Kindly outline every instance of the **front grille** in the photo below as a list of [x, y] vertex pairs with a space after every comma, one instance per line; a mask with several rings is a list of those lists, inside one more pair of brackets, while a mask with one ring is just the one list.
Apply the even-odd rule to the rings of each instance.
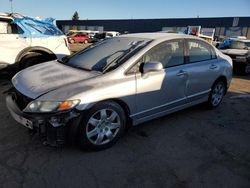
[[13, 92], [15, 95], [15, 100], [17, 104], [21, 111], [22, 110], [34, 99], [32, 99], [24, 95], [17, 90], [15, 88], [15, 91]]

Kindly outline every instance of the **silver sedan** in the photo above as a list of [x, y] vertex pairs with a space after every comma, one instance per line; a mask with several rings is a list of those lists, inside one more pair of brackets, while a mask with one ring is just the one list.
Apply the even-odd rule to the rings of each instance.
[[49, 62], [28, 68], [16, 74], [12, 79], [13, 87], [6, 99], [8, 109], [15, 120], [32, 130], [39, 132], [45, 143], [56, 146], [63, 145], [68, 141], [72, 142], [76, 141], [84, 148], [99, 150], [112, 146], [121, 136], [128, 125], [137, 125], [146, 121], [166, 115], [200, 103], [206, 103], [209, 108], [214, 108], [219, 106], [230, 84], [232, 77], [232, 61], [228, 56], [224, 55], [205, 41], [193, 36], [178, 34], [156, 33], [145, 33], [124, 35], [108, 39], [95, 44], [79, 52], [61, 60]]

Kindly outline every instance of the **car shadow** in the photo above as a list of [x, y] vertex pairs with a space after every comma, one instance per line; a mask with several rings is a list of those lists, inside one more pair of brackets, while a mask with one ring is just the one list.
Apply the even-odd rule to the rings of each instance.
[[0, 71], [0, 86], [10, 85], [11, 84], [11, 80], [12, 78], [15, 74], [15, 72], [11, 71]]
[[242, 76], [234, 75], [233, 78], [241, 79], [250, 80], [250, 74]]

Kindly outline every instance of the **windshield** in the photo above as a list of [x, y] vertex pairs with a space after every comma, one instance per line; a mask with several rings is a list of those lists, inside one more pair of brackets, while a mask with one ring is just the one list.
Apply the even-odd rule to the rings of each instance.
[[103, 72], [107, 69], [109, 69], [113, 67], [117, 67], [119, 61], [129, 54], [133, 51], [140, 49], [148, 44], [149, 40], [148, 39], [136, 38], [122, 37], [118, 37], [120, 38], [113, 38], [107, 39], [98, 43], [95, 45], [93, 45], [86, 49], [77, 53], [68, 59], [65, 63], [70, 66], [86, 70]]
[[52, 26], [46, 25], [48, 26], [42, 25], [38, 25], [37, 23], [37, 25], [29, 23], [26, 23], [27, 25], [35, 29], [36, 30], [40, 33], [46, 35], [53, 35], [53, 34], [58, 32], [56, 28]]
[[250, 42], [246, 41], [248, 42], [242, 41], [226, 40], [221, 47], [221, 49], [250, 49]]
[[250, 47], [250, 44], [246, 42], [238, 41], [232, 41], [230, 47], [232, 49], [246, 49]]

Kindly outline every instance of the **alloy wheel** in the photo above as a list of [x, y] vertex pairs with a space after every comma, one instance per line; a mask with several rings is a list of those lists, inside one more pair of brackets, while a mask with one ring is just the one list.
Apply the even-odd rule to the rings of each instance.
[[118, 114], [118, 113], [111, 109], [101, 109], [92, 115], [89, 119], [86, 128], [86, 134], [89, 141], [93, 144], [98, 145], [102, 145], [106, 144], [110, 142], [115, 138], [121, 127], [121, 119]]
[[225, 93], [225, 87], [223, 83], [221, 82], [220, 82], [216, 84], [212, 92], [211, 101], [212, 105], [215, 106], [219, 105], [222, 100]]

